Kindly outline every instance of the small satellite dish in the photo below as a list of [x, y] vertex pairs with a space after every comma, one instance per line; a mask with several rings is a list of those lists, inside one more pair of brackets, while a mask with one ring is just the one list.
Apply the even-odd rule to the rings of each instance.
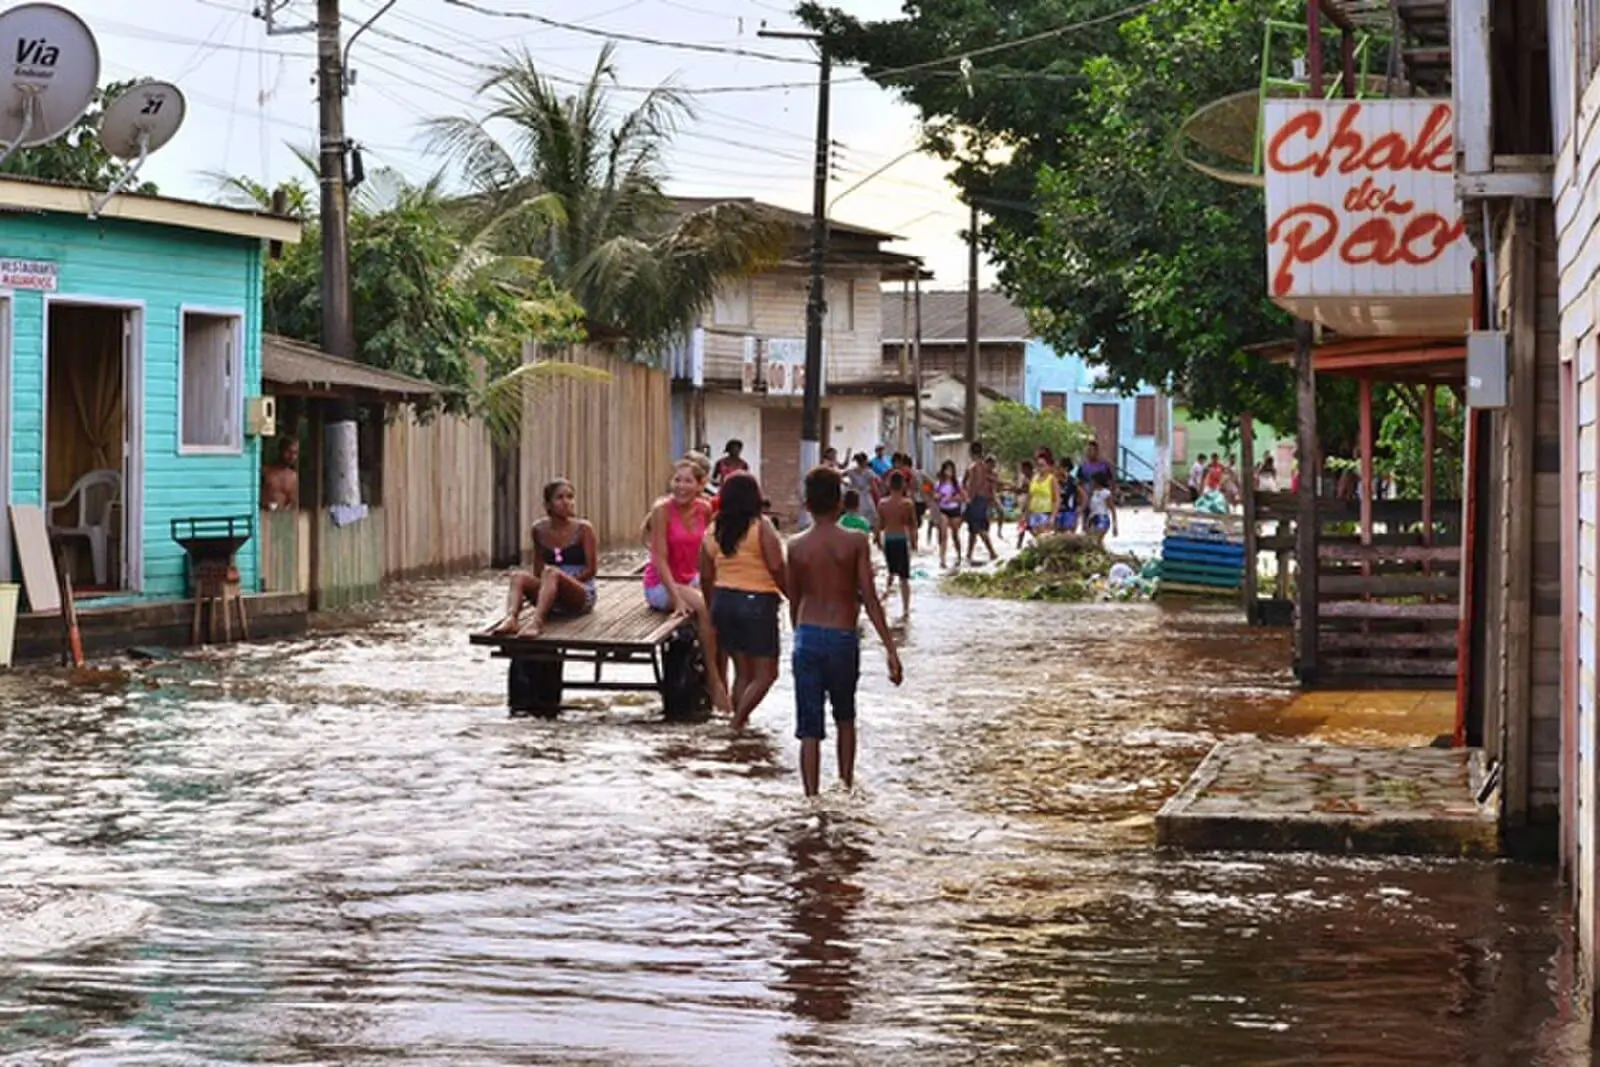
[[167, 144], [177, 132], [185, 116], [186, 104], [181, 90], [170, 82], [146, 81], [128, 88], [107, 106], [101, 120], [99, 139], [108, 153], [115, 158], [131, 161], [132, 165], [111, 188], [93, 203], [89, 218], [96, 218], [107, 202], [130, 184], [150, 154]]
[[50, 3], [26, 3], [0, 13], [0, 143], [0, 163], [21, 147], [44, 144], [61, 135], [86, 111], [98, 83], [100, 62], [97, 44], [88, 26], [75, 13]]
[[119, 159], [136, 160], [163, 147], [176, 133], [186, 115], [186, 102], [179, 88], [167, 82], [146, 81], [129, 88], [108, 105], [101, 120], [100, 139], [109, 154]]

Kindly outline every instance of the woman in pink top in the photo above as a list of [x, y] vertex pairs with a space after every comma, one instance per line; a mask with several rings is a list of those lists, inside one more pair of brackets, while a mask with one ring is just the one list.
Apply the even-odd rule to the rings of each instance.
[[670, 494], [655, 505], [647, 522], [650, 538], [650, 559], [644, 571], [644, 597], [654, 611], [693, 614], [707, 667], [707, 684], [714, 706], [728, 711], [729, 697], [717, 669], [713, 633], [705, 600], [699, 588], [699, 553], [711, 519], [711, 507], [704, 495], [706, 475], [697, 464], [685, 458], [675, 465]]

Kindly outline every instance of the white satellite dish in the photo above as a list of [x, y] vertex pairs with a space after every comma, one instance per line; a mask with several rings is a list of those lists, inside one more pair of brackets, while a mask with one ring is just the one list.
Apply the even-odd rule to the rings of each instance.
[[110, 155], [133, 164], [110, 189], [94, 202], [89, 217], [95, 218], [107, 202], [130, 184], [150, 154], [167, 144], [177, 132], [185, 116], [186, 104], [181, 90], [170, 82], [146, 81], [133, 86], [122, 93], [107, 106], [101, 120], [100, 141]]
[[88, 26], [75, 14], [52, 3], [27, 3], [0, 13], [0, 144], [0, 162], [4, 162], [19, 148], [47, 143], [65, 132], [87, 109], [98, 83], [100, 61], [97, 44]]

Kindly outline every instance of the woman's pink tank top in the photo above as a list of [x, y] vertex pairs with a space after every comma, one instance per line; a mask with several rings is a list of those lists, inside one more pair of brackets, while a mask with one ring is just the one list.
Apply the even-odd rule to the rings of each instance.
[[[699, 574], [699, 552], [708, 524], [709, 505], [702, 501], [696, 501], [693, 511], [693, 525], [686, 527], [677, 506], [667, 508], [667, 527], [666, 534], [668, 563], [675, 581], [680, 584], [691, 584]], [[646, 566], [644, 573], [644, 586], [651, 587], [663, 584], [653, 559]]]

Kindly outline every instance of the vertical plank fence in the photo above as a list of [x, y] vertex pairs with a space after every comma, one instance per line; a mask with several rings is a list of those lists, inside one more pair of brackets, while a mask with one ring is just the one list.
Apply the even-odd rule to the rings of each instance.
[[564, 476], [574, 482], [580, 514], [594, 524], [601, 545], [620, 546], [637, 542], [640, 523], [653, 500], [666, 489], [672, 466], [670, 381], [665, 371], [627, 362], [592, 347], [577, 347], [557, 355], [546, 354], [539, 358], [567, 360], [605, 369], [613, 375], [609, 385], [559, 381], [530, 398], [523, 430], [521, 503], [524, 555], [531, 548], [530, 527], [544, 512], [542, 488], [551, 479]]

